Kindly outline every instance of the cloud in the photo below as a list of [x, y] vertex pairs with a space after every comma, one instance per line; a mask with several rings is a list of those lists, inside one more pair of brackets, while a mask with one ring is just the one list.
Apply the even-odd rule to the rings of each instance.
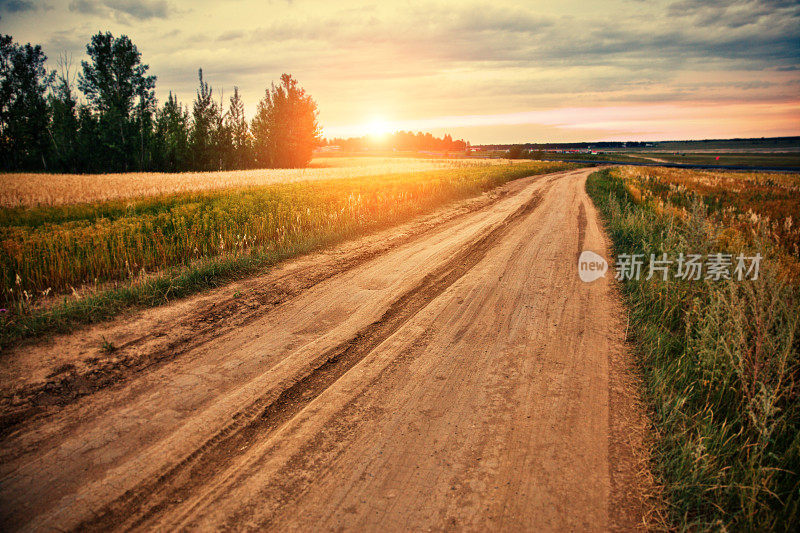
[[524, 7], [501, 7], [463, 3], [444, 7], [400, 8], [386, 3], [384, 9], [371, 11], [332, 7], [327, 10], [300, 9], [276, 12], [274, 17], [253, 18], [267, 22], [212, 28], [194, 27], [163, 47], [157, 59], [145, 54], [165, 91], [170, 88], [192, 96], [197, 66], [202, 66], [211, 84], [239, 85], [248, 106], [253, 106], [271, 80], [286, 70], [296, 75], [320, 100], [327, 124], [343, 123], [369, 107], [387, 115], [423, 117], [469, 109], [489, 109], [500, 112], [563, 105], [682, 102], [788, 101], [797, 93], [791, 82], [794, 71], [782, 70], [798, 64], [799, 25], [783, 12], [763, 15], [757, 23], [731, 28], [726, 24], [701, 25], [693, 14], [676, 18], [666, 4], [584, 16], [579, 14], [561, 15]]
[[[235, 41], [254, 46], [279, 45], [292, 41], [296, 51], [308, 50], [310, 55], [319, 54], [319, 44], [325, 44], [329, 54], [339, 56], [353, 51], [373, 57], [380, 52], [402, 58], [414, 58], [416, 68], [453, 66], [467, 64], [481, 65], [503, 64], [509, 67], [560, 65], [609, 65], [626, 66], [628, 70], [678, 67], [686, 63], [725, 64], [729, 68], [760, 69], [794, 65], [800, 56], [800, 8], [785, 2], [738, 2], [733, 0], [711, 7], [697, 0], [684, 0], [680, 9], [672, 3], [656, 22], [650, 17], [631, 15], [592, 19], [543, 15], [532, 9], [466, 5], [388, 10], [380, 14], [347, 9], [319, 16], [283, 17], [254, 30], [220, 33], [217, 41]], [[725, 11], [728, 5], [743, 7], [735, 13]]]
[[231, 41], [236, 40], [242, 38], [245, 34], [241, 31], [232, 30], [234, 31], [228, 31], [223, 33], [217, 37], [217, 41]]
[[36, 10], [37, 8], [31, 0], [0, 0], [0, 12], [11, 13], [17, 13]]
[[84, 14], [97, 14], [101, 12], [103, 7], [99, 0], [73, 0], [68, 7], [70, 11], [79, 13]]
[[135, 20], [164, 19], [169, 15], [170, 9], [165, 0], [73, 0], [69, 6], [70, 11], [83, 14], [104, 15], [108, 15], [113, 16], [118, 19], [126, 20], [130, 19]]
[[[407, 3], [313, 0], [284, 3], [237, 2], [235, 9], [218, 2], [193, 3], [176, 0], [70, 0], [66, 3], [74, 14], [61, 20], [44, 17], [39, 40], [54, 55], [63, 48], [80, 55], [90, 34], [105, 28], [129, 35], [143, 53], [143, 60], [159, 78], [159, 97], [165, 97], [170, 88], [189, 100], [195, 95], [197, 67], [203, 67], [206, 78], [218, 89], [239, 85], [250, 114], [266, 86], [283, 72], [293, 73], [318, 100], [327, 125], [357, 120], [371, 109], [386, 116], [419, 118], [463, 113], [465, 109], [494, 113], [559, 106], [616, 105], [622, 102], [661, 103], [734, 102], [738, 101], [781, 102], [796, 100], [800, 63], [800, 5], [797, 1], [705, 0], [610, 1], [602, 5], [553, 2], [535, 6], [509, 0], [430, 0]], [[29, 30], [23, 17], [19, 17], [20, 36]]]
[[105, 2], [107, 6], [129, 15], [139, 20], [145, 20], [155, 18], [167, 18], [169, 9], [165, 0], [119, 0], [114, 2], [109, 1]]
[[669, 5], [668, 14], [674, 17], [694, 17], [696, 24], [704, 26], [725, 27], [735, 29], [745, 26], [757, 24], [765, 18], [796, 18], [800, 15], [800, 4], [794, 0], [724, 0], [713, 2], [701, 0], [680, 0]]

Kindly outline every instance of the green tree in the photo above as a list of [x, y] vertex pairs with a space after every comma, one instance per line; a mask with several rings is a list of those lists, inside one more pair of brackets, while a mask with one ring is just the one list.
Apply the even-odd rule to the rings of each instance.
[[252, 163], [252, 139], [246, 118], [244, 109], [244, 105], [239, 92], [238, 87], [234, 87], [234, 93], [230, 100], [230, 106], [226, 118], [226, 127], [229, 132], [231, 141], [231, 168], [242, 169], [250, 167]]
[[199, 86], [192, 112], [192, 126], [190, 138], [190, 149], [192, 156], [193, 168], [200, 170], [215, 170], [219, 168], [219, 162], [216, 139], [217, 131], [220, 121], [220, 112], [219, 107], [213, 99], [213, 91], [203, 77], [202, 68], [198, 70]]
[[48, 128], [50, 119], [46, 93], [56, 75], [45, 68], [46, 57], [39, 45], [33, 46], [29, 43], [23, 46], [16, 45], [10, 35], [0, 35], [0, 162], [5, 169], [48, 169], [46, 157], [50, 146]]
[[506, 156], [509, 159], [521, 159], [526, 158], [527, 152], [522, 145], [513, 145], [508, 149]]
[[154, 133], [154, 116], [157, 111], [157, 102], [155, 97], [153, 91], [140, 88], [137, 96], [138, 102], [133, 113], [133, 119], [137, 127], [138, 144], [136, 153], [138, 157], [137, 165], [139, 169], [144, 170], [153, 169], [154, 161], [154, 146], [155, 142]]
[[163, 107], [157, 114], [155, 126], [155, 164], [158, 169], [172, 172], [190, 169], [189, 136], [189, 114], [178, 101], [171, 91]]
[[76, 146], [78, 168], [85, 172], [107, 172], [110, 170], [106, 159], [99, 153], [103, 150], [99, 147], [100, 131], [100, 126], [99, 121], [89, 106], [83, 105], [78, 107], [78, 132]]
[[125, 34], [116, 39], [110, 32], [95, 34], [86, 48], [90, 61], [82, 61], [82, 70], [77, 84], [86, 97], [92, 109], [98, 116], [98, 129], [100, 146], [98, 152], [103, 164], [107, 169], [126, 170], [143, 167], [148, 158], [145, 138], [150, 136], [147, 129], [152, 127], [152, 112], [155, 101], [154, 90], [156, 78], [146, 74], [149, 67], [141, 62], [141, 53]]
[[258, 105], [257, 112], [252, 123], [256, 163], [263, 166], [281, 168], [293, 168], [304, 167], [310, 162], [314, 148], [320, 141], [317, 119], [318, 113], [316, 103], [298, 84], [296, 80], [288, 74], [282, 74], [279, 86], [274, 84], [267, 90], [264, 98]]
[[52, 156], [53, 164], [58, 170], [70, 172], [78, 172], [82, 170], [80, 163], [80, 156], [77, 150], [79, 124], [77, 112], [78, 108], [77, 99], [73, 93], [69, 69], [64, 61], [62, 71], [59, 75], [52, 89], [49, 99], [49, 103], [52, 114], [49, 131], [52, 147]]
[[228, 120], [229, 112], [225, 112], [222, 96], [220, 96], [220, 101], [217, 108], [218, 112], [216, 116], [216, 120], [212, 128], [213, 150], [215, 164], [217, 169], [229, 169], [233, 168], [233, 153], [234, 155], [232, 132]]

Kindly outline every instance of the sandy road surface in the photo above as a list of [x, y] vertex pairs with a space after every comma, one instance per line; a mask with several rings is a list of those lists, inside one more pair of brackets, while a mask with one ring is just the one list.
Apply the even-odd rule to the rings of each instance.
[[[92, 334], [59, 340], [42, 351], [29, 350], [10, 355], [2, 370], [5, 398], [30, 394], [27, 410], [10, 417], [0, 445], [0, 499], [3, 530], [134, 528], [139, 530], [236, 528], [323, 529], [603, 529], [629, 526], [640, 520], [621, 488], [635, 466], [618, 436], [626, 430], [615, 417], [614, 362], [621, 352], [624, 323], [610, 285], [603, 279], [586, 285], [577, 278], [576, 259], [582, 248], [607, 253], [596, 213], [583, 188], [588, 169], [519, 180], [436, 219], [342, 247], [336, 254], [298, 261], [267, 280], [249, 282], [267, 284], [280, 294], [269, 302], [211, 317], [211, 328], [197, 320], [183, 324], [175, 314], [212, 313], [214, 294], [160, 312], [161, 319], [128, 318], [127, 331], [108, 329], [106, 333], [132, 336], [129, 330], [151, 325], [159, 334], [134, 336], [101, 372], [87, 372], [59, 386], [80, 390], [52, 398], [30, 379], [94, 343]], [[46, 364], [30, 361], [37, 356], [52, 352]]]

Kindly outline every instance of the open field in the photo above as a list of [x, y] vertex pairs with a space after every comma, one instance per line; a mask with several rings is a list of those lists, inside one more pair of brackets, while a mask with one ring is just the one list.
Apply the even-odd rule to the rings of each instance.
[[800, 152], [739, 152], [721, 150], [717, 152], [652, 152], [648, 151], [638, 152], [626, 152], [621, 155], [659, 162], [667, 162], [691, 165], [721, 165], [755, 167], [800, 168]]
[[557, 533], [800, 533], [800, 0], [546, 2], [430, 0], [399, 2], [125, 0], [0, 0], [0, 527], [0, 532]]
[[775, 169], [779, 171], [783, 169], [794, 171], [800, 168], [800, 153], [771, 154], [765, 153], [730, 153], [680, 154], [640, 151], [621, 152], [592, 153], [569, 153], [535, 152], [530, 157], [535, 160], [552, 161], [572, 161], [584, 163], [596, 162], [600, 163], [641, 165], [646, 166], [657, 166], [661, 164], [668, 164], [681, 165], [690, 169], [694, 167], [729, 167], [758, 170], [764, 170]]
[[607, 279], [584, 285], [572, 268], [580, 249], [606, 250], [596, 211], [583, 189], [588, 169], [516, 179], [482, 195], [447, 206], [398, 226], [292, 261], [262, 275], [161, 308], [147, 309], [44, 344], [15, 348], [0, 359], [3, 435], [0, 445], [0, 497], [4, 529], [218, 529], [508, 529], [513, 530], [634, 528], [645, 520], [650, 487], [642, 445], [645, 428], [627, 372], [624, 313]]
[[535, 160], [548, 160], [552, 159], [556, 160], [573, 161], [591, 161], [600, 163], [609, 161], [626, 162], [632, 162], [647, 163], [652, 161], [648, 158], [632, 154], [619, 153], [609, 154], [568, 153], [533, 152], [530, 157]]
[[483, 165], [506, 164], [505, 160], [493, 160], [375, 157], [364, 156], [360, 157], [322, 157], [313, 159], [308, 169], [262, 169], [209, 172], [153, 173], [77, 174], [56, 174], [0, 173], [0, 207], [14, 207], [49, 206], [115, 200], [138, 199], [142, 197], [234, 189], [300, 181], [364, 177], [459, 168], [469, 168]]
[[680, 210], [686, 217], [694, 202], [701, 202], [708, 211], [708, 216], [722, 227], [735, 229], [739, 232], [748, 235], [760, 231], [782, 249], [800, 259], [800, 174], [790, 173], [727, 172], [658, 168], [643, 168], [621, 167], [620, 173], [634, 193], [641, 199], [654, 199], [659, 206]]
[[[2, 301], [12, 310], [0, 317], [3, 341], [39, 334], [49, 329], [64, 329], [74, 317], [88, 322], [111, 315], [126, 305], [165, 301], [235, 275], [254, 272], [258, 268], [303, 251], [416, 215], [446, 202], [474, 195], [511, 180], [570, 167], [562, 164], [481, 164], [434, 160], [426, 162], [403, 160], [396, 162], [367, 160], [344, 167], [317, 169], [318, 178], [301, 182], [285, 182], [216, 191], [221, 174], [207, 172], [205, 179], [213, 190], [88, 203], [8, 208], [0, 210], [0, 269], [2, 273]], [[65, 294], [77, 294], [52, 308], [39, 309], [37, 302]], [[367, 174], [346, 178], [344, 173], [356, 168]], [[377, 174], [375, 170], [406, 170], [401, 173]], [[117, 174], [97, 179], [122, 179]], [[130, 176], [135, 184], [140, 175]]]
[[799, 179], [796, 174], [708, 172], [628, 167], [594, 173], [587, 182], [589, 194], [602, 212], [618, 258], [621, 254], [666, 255], [674, 260], [681, 254], [763, 255], [757, 280], [717, 279], [645, 278], [625, 280], [623, 286], [630, 313], [630, 325], [656, 433], [653, 465], [668, 504], [668, 523], [681, 530], [783, 530], [800, 521], [800, 380], [800, 286], [797, 275], [797, 232], [795, 226], [800, 204]]
[[[662, 168], [582, 169], [566, 165], [522, 162], [301, 182], [103, 202], [6, 209], [3, 213], [23, 243], [64, 267], [38, 279], [51, 283], [85, 258], [148, 257], [154, 265], [143, 273], [107, 267], [105, 282], [88, 282], [62, 305], [49, 294], [4, 316], [5, 349], [0, 364], [0, 520], [6, 529], [200, 529], [229, 528], [426, 529], [619, 529], [648, 528], [762, 530], [797, 522], [800, 511], [800, 388], [800, 288], [797, 249], [798, 175], [786, 173], [712, 172]], [[583, 249], [611, 259], [612, 254], [763, 254], [757, 280], [663, 279], [581, 282], [574, 267]], [[194, 256], [192, 246], [210, 244]], [[42, 333], [67, 332], [42, 340]]]

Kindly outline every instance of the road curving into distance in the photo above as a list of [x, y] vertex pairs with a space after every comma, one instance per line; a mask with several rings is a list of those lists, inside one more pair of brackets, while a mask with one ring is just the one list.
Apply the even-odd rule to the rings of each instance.
[[[516, 180], [486, 195], [411, 222], [287, 264], [267, 275], [240, 283], [241, 298], [231, 297], [229, 288], [153, 310], [9, 354], [3, 364], [4, 395], [27, 407], [7, 420], [0, 447], [0, 517], [4, 530], [192, 529], [383, 530], [433, 529], [508, 530], [599, 530], [641, 522], [640, 509], [620, 503], [617, 485], [632, 460], [615, 447], [615, 402], [611, 394], [614, 359], [623, 351], [624, 317], [610, 281], [580, 282], [575, 261], [584, 248], [609, 256], [597, 214], [583, 187], [590, 168]], [[118, 352], [104, 355], [98, 349], [100, 336], [115, 340]], [[68, 368], [72, 360], [71, 381], [55, 377], [51, 367]]]

